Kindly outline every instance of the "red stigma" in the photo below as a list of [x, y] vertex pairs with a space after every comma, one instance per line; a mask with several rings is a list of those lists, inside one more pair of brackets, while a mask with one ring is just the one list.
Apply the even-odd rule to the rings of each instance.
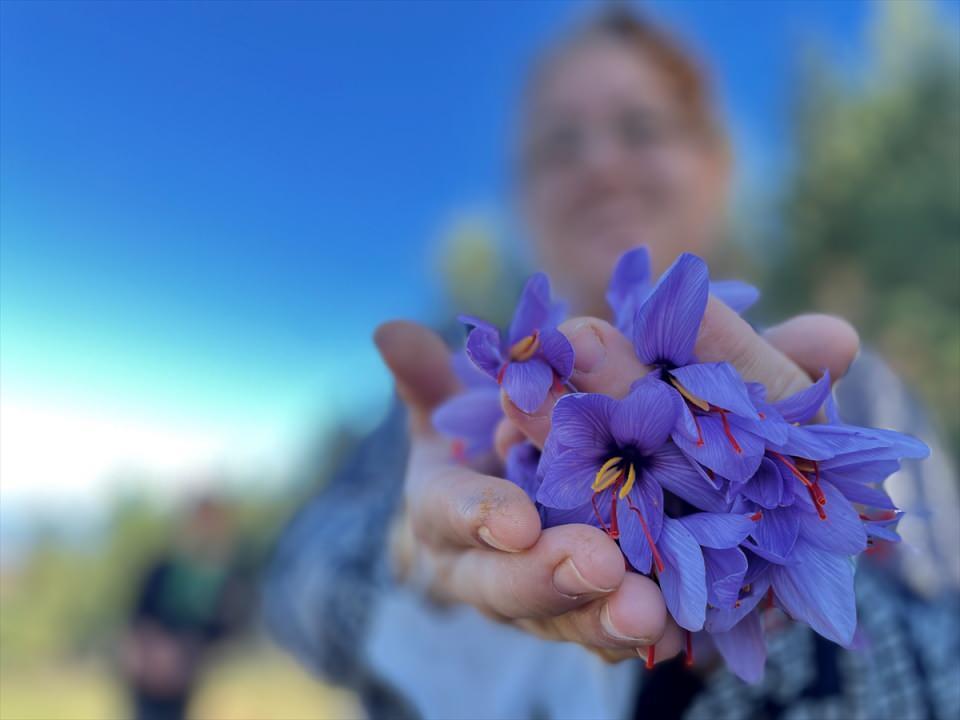
[[655, 663], [655, 645], [649, 645], [645, 666], [647, 670], [652, 670]]
[[698, 437], [697, 442], [697, 447], [702, 447], [705, 443], [702, 433], [700, 425], [696, 415], [691, 408], [691, 415], [694, 421], [697, 432]]
[[594, 493], [591, 498], [591, 503], [595, 516], [601, 527], [609, 536], [614, 537], [612, 534], [612, 528], [607, 526], [600, 513], [597, 503], [597, 493]]
[[629, 509], [636, 513], [641, 524], [642, 530], [646, 538], [651, 549], [656, 568], [658, 573], [662, 573], [665, 567], [661, 557], [655, 545], [646, 522], [641, 511], [632, 502], [628, 495], [627, 500]]
[[498, 372], [496, 379], [498, 385], [502, 385], [504, 377], [505, 372], [510, 362], [505, 362], [501, 367]]
[[455, 460], [459, 462], [466, 462], [466, 455], [465, 444], [463, 440], [458, 438], [452, 441], [451, 448], [452, 454]]
[[732, 447], [737, 454], [741, 454], [742, 450], [735, 438], [730, 427], [727, 417], [727, 411], [716, 407], [716, 410], [721, 416], [724, 431]]
[[563, 394], [565, 388], [563, 383], [560, 379], [559, 375], [554, 371], [554, 381], [552, 387], [553, 392], [559, 395]]
[[623, 476], [621, 472], [621, 478], [614, 486], [611, 493], [611, 520], [610, 537], [616, 540], [620, 536], [618, 524], [617, 510], [618, 492], [619, 488], [622, 483]]
[[762, 519], [762, 511], [758, 511], [756, 512], [750, 516], [750, 520], [756, 522]]
[[[782, 462], [788, 469], [806, 488], [810, 496], [817, 513], [821, 520], [826, 520], [827, 516], [822, 506], [826, 505], [826, 498], [821, 489], [817, 481], [812, 481], [803, 474], [797, 467], [781, 454], [774, 451], [770, 451], [772, 455]], [[812, 462], [816, 480], [819, 480], [819, 476], [818, 463]]]
[[694, 658], [692, 634], [689, 630], [685, 630], [685, 658], [684, 663], [685, 667], [690, 668], [694, 665]]

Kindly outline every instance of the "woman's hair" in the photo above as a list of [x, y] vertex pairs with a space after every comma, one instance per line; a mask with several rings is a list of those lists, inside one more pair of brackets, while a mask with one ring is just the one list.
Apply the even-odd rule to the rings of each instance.
[[646, 62], [650, 63], [659, 71], [676, 100], [682, 119], [691, 129], [724, 146], [726, 142], [725, 133], [715, 113], [707, 74], [694, 55], [673, 36], [649, 21], [625, 2], [611, 2], [606, 4], [548, 47], [535, 64], [526, 89], [528, 98], [534, 94], [542, 74], [547, 71], [554, 60], [578, 45], [599, 40], [616, 43], [637, 54]]

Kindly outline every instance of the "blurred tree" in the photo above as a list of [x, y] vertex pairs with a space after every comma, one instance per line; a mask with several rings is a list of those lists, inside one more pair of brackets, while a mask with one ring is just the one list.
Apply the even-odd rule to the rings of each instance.
[[877, 348], [934, 409], [953, 449], [960, 447], [960, 147], [960, 34], [954, 22], [940, 22], [933, 2], [879, 2], [871, 37], [873, 49], [863, 75], [853, 80], [811, 54], [798, 86], [794, 167], [785, 187], [781, 250], [769, 269], [767, 307], [781, 314], [812, 308], [849, 316], [867, 342]]

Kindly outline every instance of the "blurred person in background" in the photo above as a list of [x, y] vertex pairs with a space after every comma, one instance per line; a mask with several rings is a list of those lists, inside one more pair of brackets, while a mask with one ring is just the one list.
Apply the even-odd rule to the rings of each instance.
[[[541, 531], [538, 516], [522, 491], [503, 479], [450, 463], [449, 446], [430, 430], [430, 411], [457, 389], [445, 344], [428, 330], [405, 322], [381, 326], [375, 339], [403, 399], [319, 496], [294, 519], [278, 543], [265, 589], [266, 618], [277, 640], [322, 677], [356, 690], [371, 717], [503, 718], [840, 717], [891, 718], [953, 717], [960, 708], [955, 672], [960, 658], [956, 591], [958, 571], [955, 484], [922, 414], [880, 360], [859, 350], [857, 334], [843, 320], [802, 315], [759, 335], [731, 311], [711, 300], [697, 345], [701, 361], [729, 360], [749, 379], [765, 383], [776, 398], [805, 386], [826, 368], [837, 378], [850, 371], [838, 388], [841, 409], [851, 423], [889, 425], [918, 435], [934, 447], [934, 463], [906, 467], [890, 488], [896, 500], [925, 498], [940, 509], [909, 542], [920, 548], [902, 573], [898, 554], [887, 567], [861, 568], [857, 583], [864, 648], [847, 652], [797, 624], [770, 634], [766, 679], [756, 687], [745, 686], [708, 655], [689, 671], [674, 658], [682, 647], [679, 631], [665, 616], [658, 587], [648, 578], [626, 572], [616, 543], [594, 528], [570, 525]], [[534, 69], [523, 111], [517, 194], [539, 262], [580, 317], [561, 326], [578, 353], [573, 381], [577, 387], [613, 394], [623, 383], [630, 346], [609, 324], [604, 294], [611, 269], [621, 253], [642, 244], [649, 246], [657, 273], [684, 250], [714, 258], [721, 250], [731, 173], [731, 155], [700, 68], [672, 37], [620, 6], [604, 9], [548, 50]], [[498, 452], [550, 420], [547, 412], [526, 416], [507, 404], [508, 420], [497, 433]], [[655, 643], [658, 665], [647, 672], [641, 660]]]
[[176, 535], [175, 546], [155, 560], [143, 573], [121, 652], [122, 671], [129, 686], [134, 716], [139, 720], [178, 720], [186, 717], [191, 696], [216, 644], [237, 630], [248, 615], [247, 606], [250, 589], [236, 563], [237, 551], [229, 508], [215, 496], [205, 496], [194, 501], [186, 508]]

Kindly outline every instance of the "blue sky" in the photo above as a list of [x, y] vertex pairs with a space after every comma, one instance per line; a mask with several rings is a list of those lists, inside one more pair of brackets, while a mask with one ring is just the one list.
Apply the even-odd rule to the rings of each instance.
[[[14, 420], [43, 407], [31, 422], [42, 429], [46, 413], [68, 408], [70, 417], [96, 416], [101, 425], [63, 425], [64, 433], [136, 422], [186, 433], [222, 432], [211, 453], [261, 438], [268, 445], [345, 413], [368, 419], [389, 387], [368, 339], [378, 321], [400, 315], [430, 320], [438, 299], [426, 257], [446, 218], [460, 208], [487, 207], [508, 213], [506, 142], [523, 69], [535, 47], [584, 7], [579, 3], [362, 4], [306, 3], [3, 3], [0, 7], [0, 331], [3, 402], [16, 408]], [[856, 2], [655, 2], [649, 12], [680, 31], [711, 66], [743, 159], [747, 181], [777, 170], [785, 154], [788, 103], [799, 40], [816, 38], [840, 62], [853, 66], [864, 52], [864, 29], [872, 4]], [[56, 480], [33, 474], [26, 458], [5, 467], [4, 483], [41, 492]], [[4, 453], [28, 431], [6, 431]]]

